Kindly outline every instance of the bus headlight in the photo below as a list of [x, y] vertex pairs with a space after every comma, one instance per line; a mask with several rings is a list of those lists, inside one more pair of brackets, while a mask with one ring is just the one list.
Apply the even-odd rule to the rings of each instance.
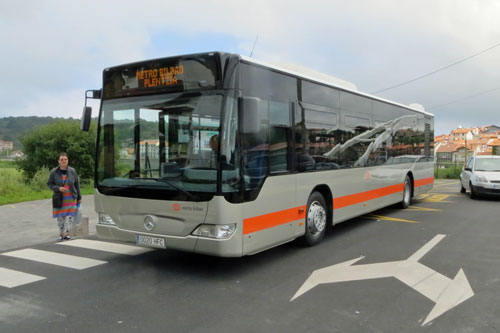
[[106, 214], [99, 213], [99, 218], [98, 222], [99, 224], [112, 225], [116, 225], [116, 224], [110, 216]]
[[211, 238], [220, 239], [227, 239], [232, 236], [236, 229], [236, 224], [220, 225], [202, 224], [194, 230], [192, 234], [196, 236]]

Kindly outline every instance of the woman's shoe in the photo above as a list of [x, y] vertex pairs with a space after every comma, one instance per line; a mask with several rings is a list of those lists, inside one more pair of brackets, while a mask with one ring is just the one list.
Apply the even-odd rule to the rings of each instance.
[[59, 242], [63, 241], [64, 238], [61, 236], [60, 235], [57, 239], [58, 243]]
[[64, 240], [70, 240], [73, 238], [71, 236], [67, 235], [68, 236], [64, 236]]

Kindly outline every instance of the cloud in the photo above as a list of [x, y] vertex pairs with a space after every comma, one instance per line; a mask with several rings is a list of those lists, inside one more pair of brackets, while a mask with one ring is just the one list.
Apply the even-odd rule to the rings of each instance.
[[[500, 42], [500, 3], [494, 0], [468, 1], [457, 4], [455, 0], [362, 1], [321, 0], [231, 1], [202, 1], [186, 0], [175, 3], [155, 0], [137, 2], [109, 1], [49, 1], [0, 2], [0, 41], [2, 45], [1, 62], [0, 116], [26, 115], [43, 104], [45, 112], [82, 109], [84, 90], [101, 87], [101, 71], [106, 67], [138, 60], [172, 55], [178, 52], [197, 52], [217, 50], [250, 54], [255, 38], [259, 36], [253, 55], [260, 60], [291, 62], [353, 82], [363, 91], [371, 92], [411, 79], [447, 65]], [[406, 104], [417, 102], [427, 107], [443, 104], [473, 93], [494, 88], [500, 74], [498, 63], [500, 47], [464, 63], [420, 81], [381, 93], [382, 97]], [[498, 103], [498, 93], [435, 110], [438, 132], [449, 131], [447, 124], [456, 119], [480, 124], [499, 122], [492, 113]]]
[[42, 94], [36, 96], [30, 101], [17, 108], [11, 109], [12, 115], [35, 116], [46, 116], [70, 118], [81, 118], [84, 101], [84, 93], [80, 90], [65, 90], [58, 93]]

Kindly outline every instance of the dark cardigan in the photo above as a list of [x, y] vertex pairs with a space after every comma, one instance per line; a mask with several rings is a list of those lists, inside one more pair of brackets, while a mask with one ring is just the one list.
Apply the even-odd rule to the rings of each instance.
[[[78, 201], [82, 199], [79, 183], [79, 178], [74, 168], [68, 166], [67, 170], [67, 174], [66, 185], [69, 186], [72, 193], [77, 199]], [[64, 185], [62, 177], [62, 172], [58, 166], [50, 171], [50, 175], [48, 180], [47, 185], [51, 190], [55, 192], [59, 191], [59, 187], [63, 187]]]

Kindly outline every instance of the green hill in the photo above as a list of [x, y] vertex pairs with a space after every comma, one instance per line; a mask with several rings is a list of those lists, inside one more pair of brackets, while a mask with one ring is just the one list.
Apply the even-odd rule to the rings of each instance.
[[69, 118], [39, 117], [35, 116], [31, 116], [27, 117], [10, 117], [0, 118], [0, 140], [12, 141], [14, 145], [14, 150], [22, 150], [22, 145], [20, 140], [23, 135], [29, 132], [38, 127], [49, 124], [53, 122], [61, 120], [71, 122], [79, 122], [79, 119]]

